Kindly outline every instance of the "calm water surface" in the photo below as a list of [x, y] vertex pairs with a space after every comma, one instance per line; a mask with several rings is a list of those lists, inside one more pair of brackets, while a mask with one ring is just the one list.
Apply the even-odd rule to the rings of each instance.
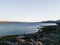
[[12, 35], [17, 34], [25, 34], [30, 33], [34, 33], [38, 31], [37, 28], [42, 26], [55, 25], [57, 24], [51, 23], [0, 23], [0, 36]]

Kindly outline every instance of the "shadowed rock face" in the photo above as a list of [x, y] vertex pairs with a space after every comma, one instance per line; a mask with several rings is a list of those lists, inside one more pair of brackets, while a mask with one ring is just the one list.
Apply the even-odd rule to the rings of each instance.
[[60, 25], [60, 22], [55, 23], [58, 25]]

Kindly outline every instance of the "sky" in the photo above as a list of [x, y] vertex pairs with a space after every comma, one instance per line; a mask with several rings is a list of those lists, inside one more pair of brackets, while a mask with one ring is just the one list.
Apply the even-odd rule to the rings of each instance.
[[16, 21], [29, 22], [37, 22], [49, 20], [56, 20], [60, 19], [60, 0], [0, 0], [0, 21]]

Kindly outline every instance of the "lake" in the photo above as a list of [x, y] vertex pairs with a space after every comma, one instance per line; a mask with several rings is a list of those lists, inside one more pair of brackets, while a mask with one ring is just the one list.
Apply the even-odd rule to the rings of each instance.
[[25, 22], [19, 22], [21, 23], [18, 22], [16, 23], [0, 23], [0, 36], [12, 35], [19, 34], [23, 34], [34, 33], [38, 31], [37, 28], [42, 26], [55, 25], [57, 24], [53, 23], [39, 23], [27, 22], [23, 23]]

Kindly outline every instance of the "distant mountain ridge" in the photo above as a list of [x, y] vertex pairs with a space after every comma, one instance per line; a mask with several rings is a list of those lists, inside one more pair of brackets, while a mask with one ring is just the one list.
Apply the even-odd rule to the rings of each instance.
[[0, 21], [0, 23], [37, 23], [35, 22], [28, 22], [16, 21]]
[[[0, 21], [0, 23], [34, 23], [32, 22], [24, 22], [12, 21]], [[51, 20], [47, 20], [49, 21], [43, 21], [38, 23], [60, 23], [60, 20], [55, 20], [57, 21]]]
[[60, 20], [55, 20], [57, 21], [51, 20], [47, 21], [43, 21], [40, 23], [60, 23]]

